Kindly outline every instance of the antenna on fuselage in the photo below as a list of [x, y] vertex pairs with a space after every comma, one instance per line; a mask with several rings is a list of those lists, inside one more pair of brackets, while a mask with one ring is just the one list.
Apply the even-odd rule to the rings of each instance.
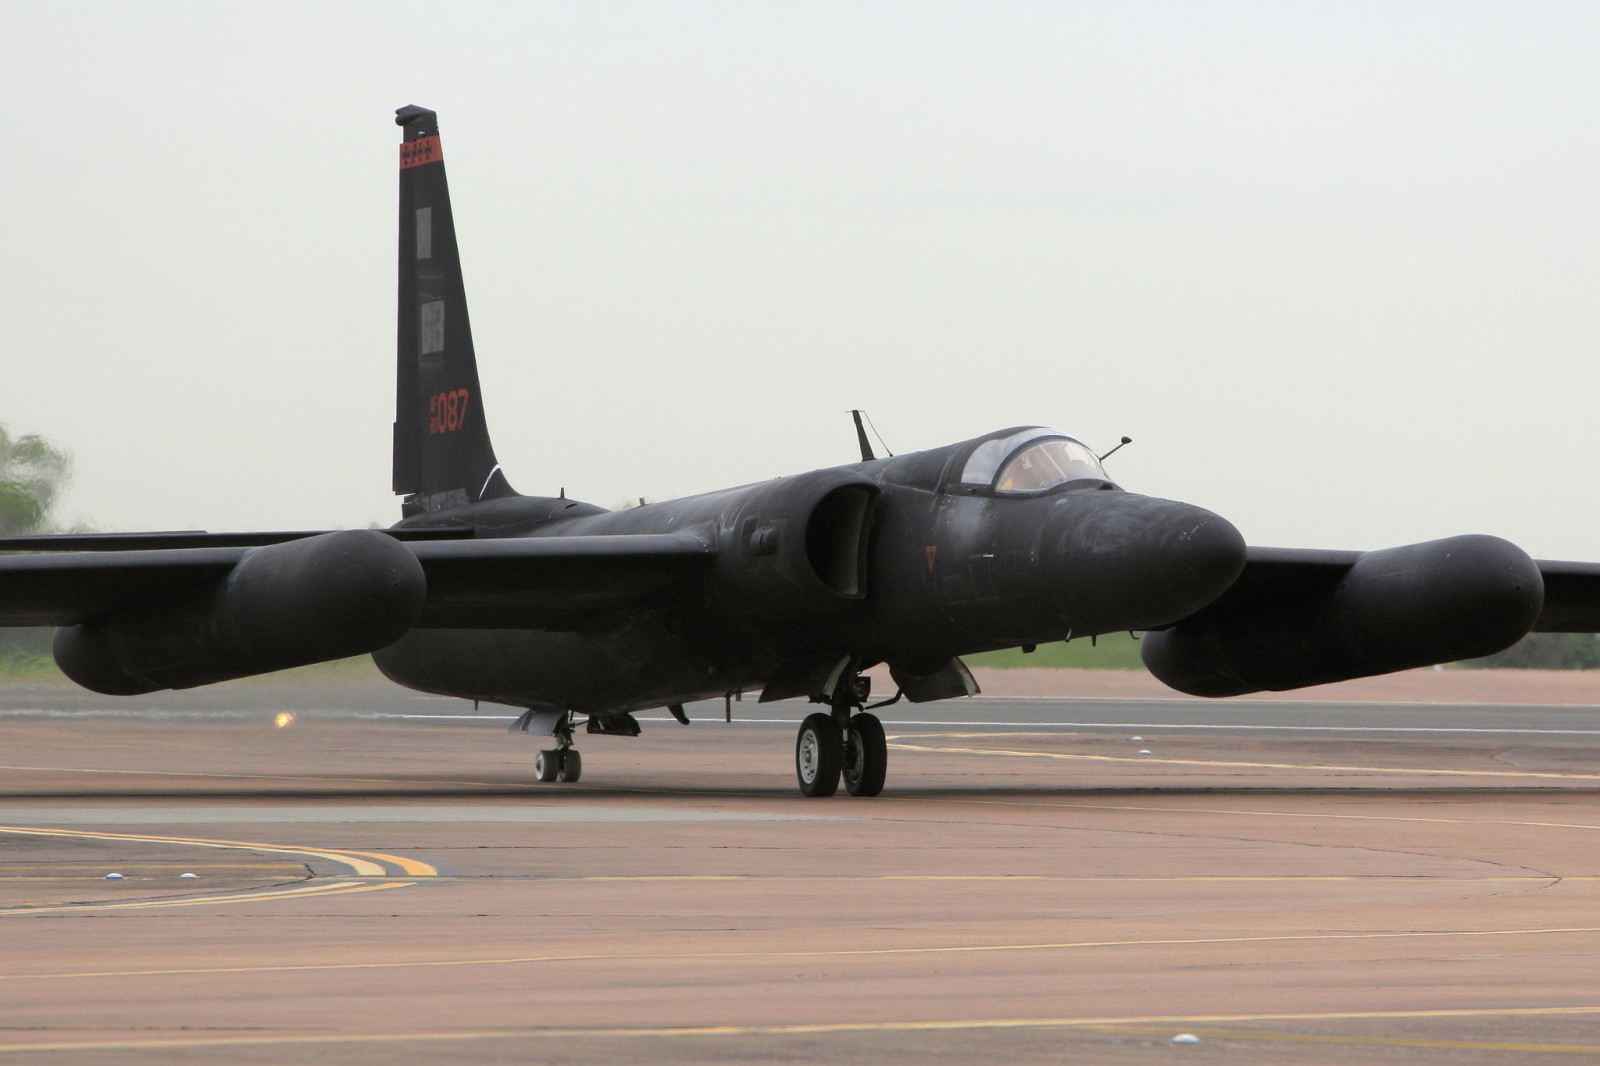
[[851, 412], [857, 435], [862, 461], [872, 461], [876, 458], [874, 452], [869, 442], [863, 421], [872, 428], [872, 432], [883, 446], [887, 456], [892, 458], [894, 453], [890, 450], [868, 415], [858, 409], [852, 409]]
[[1111, 455], [1125, 446], [1132, 443], [1132, 438], [1126, 436], [1122, 436], [1118, 445], [1117, 445], [1097, 458], [1102, 462]]
[[858, 438], [858, 442], [862, 461], [871, 461], [876, 458], [867, 436], [863, 423], [861, 411], [853, 408], [851, 412]]

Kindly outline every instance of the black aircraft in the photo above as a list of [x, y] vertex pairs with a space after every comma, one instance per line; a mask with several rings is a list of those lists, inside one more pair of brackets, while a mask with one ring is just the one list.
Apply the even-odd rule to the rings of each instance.
[[876, 459], [857, 420], [860, 462], [617, 512], [566, 498], [514, 492], [492, 449], [481, 395], [435, 112], [411, 105], [401, 109], [397, 389], [392, 488], [404, 496], [402, 520], [390, 529], [244, 534], [168, 533], [65, 536], [0, 540], [0, 574], [0, 625], [55, 626], [54, 659], [72, 680], [99, 693], [127, 695], [194, 686], [369, 652], [390, 680], [420, 691], [525, 708], [514, 729], [556, 738], [535, 762], [539, 781], [579, 779], [574, 730], [632, 737], [641, 728], [631, 712], [665, 706], [684, 722], [683, 703], [760, 689], [762, 701], [803, 697], [823, 707], [801, 724], [795, 750], [799, 789], [808, 796], [877, 794], [885, 783], [886, 743], [862, 670], [885, 663], [902, 697], [915, 703], [977, 693], [961, 654], [1143, 630], [1142, 657], [1154, 675], [1181, 692], [1216, 697], [1293, 688], [1490, 654], [1534, 631], [1600, 631], [1600, 564], [1536, 562], [1508, 541], [1476, 534], [1366, 553], [1248, 547], [1232, 524], [1204, 508], [1130, 493], [1109, 479], [1094, 451], [1065, 432], [1020, 426], [918, 453]]

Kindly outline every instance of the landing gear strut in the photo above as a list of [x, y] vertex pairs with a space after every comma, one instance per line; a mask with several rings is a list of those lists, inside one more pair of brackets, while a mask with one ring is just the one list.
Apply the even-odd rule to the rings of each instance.
[[886, 738], [880, 719], [862, 709], [871, 687], [869, 678], [852, 677], [840, 684], [830, 703], [831, 711], [812, 713], [801, 724], [796, 743], [796, 773], [801, 792], [808, 797], [830, 796], [836, 792], [842, 774], [848, 794], [855, 796], [875, 796], [881, 793], [885, 780], [887, 756]]
[[542, 750], [535, 757], [535, 769], [537, 780], [544, 783], [556, 782], [573, 783], [579, 780], [581, 773], [581, 755], [572, 744], [572, 722], [570, 712], [559, 722], [554, 731], [558, 744], [557, 748]]

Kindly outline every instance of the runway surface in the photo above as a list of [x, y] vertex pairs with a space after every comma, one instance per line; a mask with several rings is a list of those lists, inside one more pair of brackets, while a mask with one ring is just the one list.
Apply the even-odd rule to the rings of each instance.
[[642, 738], [580, 737], [585, 777], [570, 787], [532, 783], [533, 738], [506, 734], [507, 713], [361, 683], [289, 687], [260, 683], [119, 702], [55, 686], [0, 689], [0, 1059], [99, 1063], [339, 1061], [612, 1062], [1526, 1062], [1600, 1057], [1600, 712], [1582, 707], [986, 700], [885, 708], [891, 739], [889, 787], [879, 799], [802, 800], [793, 788], [792, 733], [805, 705], [736, 703], [728, 725], [720, 703], [692, 706], [693, 726], [649, 720]]

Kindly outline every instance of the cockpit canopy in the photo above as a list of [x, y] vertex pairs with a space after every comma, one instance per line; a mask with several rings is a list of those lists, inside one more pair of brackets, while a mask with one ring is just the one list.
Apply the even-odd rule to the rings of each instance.
[[1057, 431], [1046, 429], [1027, 429], [1004, 438], [985, 441], [974, 450], [963, 469], [959, 482], [971, 486], [992, 486], [995, 492], [1003, 494], [1029, 494], [1044, 491], [1069, 482], [1088, 479], [1105, 481], [1109, 479], [1094, 452], [1080, 442]]

